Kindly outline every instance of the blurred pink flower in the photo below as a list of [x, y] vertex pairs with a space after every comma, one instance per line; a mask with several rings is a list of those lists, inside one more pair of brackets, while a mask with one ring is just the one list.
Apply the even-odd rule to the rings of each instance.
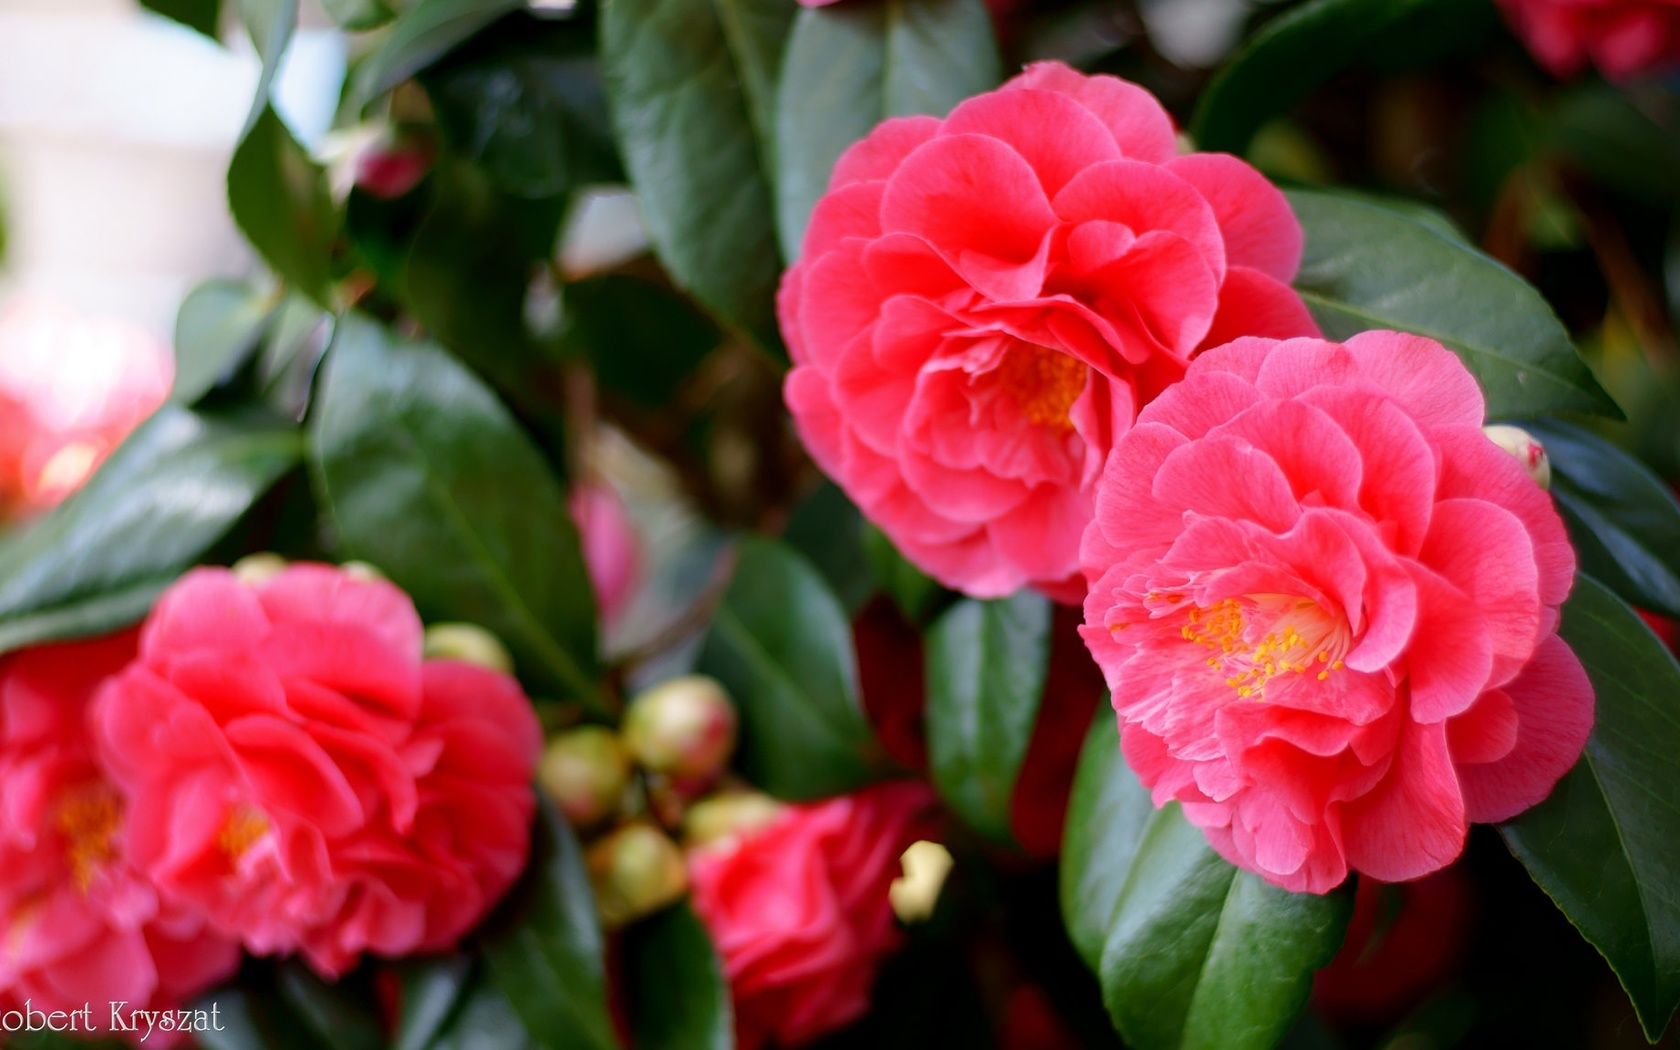
[[50, 507], [81, 486], [118, 444], [168, 397], [174, 377], [174, 359], [169, 349], [138, 328], [118, 321], [85, 319], [52, 302], [16, 299], [0, 311], [0, 519]]
[[1539, 61], [1557, 77], [1575, 76], [1590, 62], [1610, 78], [1623, 79], [1645, 72], [1659, 72], [1680, 64], [1680, 0], [1498, 0], [1507, 17]]
[[301, 953], [329, 979], [351, 968], [365, 950], [389, 957], [450, 948], [484, 916], [522, 870], [527, 854], [541, 732], [529, 702], [512, 677], [450, 659], [422, 661], [422, 625], [408, 596], [387, 582], [356, 577], [330, 566], [297, 564], [262, 584], [247, 585], [224, 569], [195, 569], [163, 595], [145, 624], [136, 662], [104, 686], [91, 714], [104, 763], [130, 798], [129, 850], [134, 864], [168, 897], [202, 910], [214, 926], [259, 954]]
[[569, 510], [580, 534], [583, 554], [602, 621], [612, 623], [626, 610], [638, 584], [641, 568], [641, 554], [638, 534], [618, 493], [611, 485], [601, 482], [587, 482], [572, 488], [569, 498]]
[[[110, 639], [43, 646], [0, 657], [0, 1009], [21, 1008], [25, 1002], [47, 1013], [95, 1004], [90, 1020], [101, 1027], [110, 1021], [106, 1002], [126, 1002], [133, 1008], [172, 1008], [231, 975], [240, 960], [236, 941], [209, 933], [201, 916], [163, 900], [125, 858], [126, 806], [122, 795], [97, 766], [84, 715], [98, 685], [127, 664], [136, 651], [136, 636], [130, 632]], [[149, 1045], [171, 1045], [174, 1035], [159, 1032]]]

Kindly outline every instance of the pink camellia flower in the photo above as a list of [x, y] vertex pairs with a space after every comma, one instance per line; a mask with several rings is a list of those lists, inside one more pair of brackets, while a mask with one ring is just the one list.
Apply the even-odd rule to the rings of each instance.
[[137, 328], [116, 321], [84, 319], [55, 304], [39, 300], [15, 300], [0, 312], [0, 519], [49, 507], [80, 487], [122, 440], [167, 398], [175, 375], [171, 351]]
[[899, 860], [932, 802], [932, 792], [921, 783], [898, 782], [816, 804], [790, 806], [769, 825], [691, 851], [689, 858], [692, 905], [712, 936], [731, 986], [740, 1047], [755, 1050], [769, 1040], [782, 1047], [800, 1046], [859, 1019], [868, 1011], [872, 986], [880, 965], [901, 940], [887, 890], [900, 873]]
[[1611, 78], [1624, 79], [1644, 72], [1657, 72], [1680, 65], [1680, 0], [1499, 0], [1504, 14], [1542, 65], [1560, 78], [1576, 75], [1590, 62]]
[[[111, 1021], [107, 1003], [125, 1003], [136, 1009], [171, 1009], [231, 975], [240, 961], [237, 942], [212, 934], [193, 910], [165, 902], [125, 858], [125, 800], [97, 766], [85, 716], [96, 687], [132, 659], [137, 642], [132, 632], [111, 639], [43, 646], [0, 657], [0, 1011], [29, 1008], [45, 1013], [80, 1010], [91, 1002], [95, 1009], [78, 1020], [78, 1031], [104, 1031]], [[150, 1044], [171, 1046], [177, 1036], [159, 1032]]]
[[1540, 801], [1580, 755], [1593, 721], [1593, 693], [1579, 661], [1555, 632], [1576, 562], [1558, 513], [1519, 461], [1482, 434], [1484, 403], [1476, 382], [1453, 354], [1429, 339], [1371, 331], [1340, 345], [1320, 341], [1243, 339], [1200, 356], [1185, 379], [1147, 408], [1110, 457], [1081, 555], [1091, 584], [1082, 632], [1110, 685], [1126, 760], [1161, 805], [1174, 798], [1227, 859], [1293, 891], [1325, 892], [1355, 870], [1385, 881], [1406, 881], [1440, 868], [1460, 854], [1469, 822], [1501, 821]]
[[580, 535], [583, 555], [601, 619], [611, 624], [626, 610], [639, 582], [641, 569], [641, 551], [637, 532], [617, 492], [610, 485], [596, 482], [574, 486], [569, 495], [569, 511]]
[[1195, 351], [1243, 335], [1293, 336], [1317, 333], [1301, 301], [1288, 287], [1302, 252], [1302, 230], [1282, 195], [1244, 162], [1221, 154], [1178, 155], [1173, 122], [1147, 91], [1111, 76], [1086, 77], [1059, 63], [1039, 63], [995, 91], [967, 100], [946, 117], [889, 119], [841, 157], [778, 296], [781, 325], [795, 363], [784, 392], [804, 442], [818, 463], [911, 560], [944, 583], [979, 597], [1002, 596], [1030, 582], [1069, 602], [1083, 595], [1076, 552], [1105, 455], [1141, 406], [1181, 376]]
[[298, 564], [261, 584], [247, 585], [225, 569], [195, 569], [163, 595], [144, 626], [137, 662], [103, 687], [92, 714], [105, 763], [130, 798], [129, 850], [133, 862], [168, 897], [202, 909], [213, 925], [260, 955], [299, 952], [328, 978], [342, 974], [367, 950], [388, 957], [448, 948], [477, 923], [519, 874], [528, 853], [540, 730], [528, 701], [511, 677], [451, 659], [422, 661], [422, 625], [409, 598], [392, 585], [319, 565]]

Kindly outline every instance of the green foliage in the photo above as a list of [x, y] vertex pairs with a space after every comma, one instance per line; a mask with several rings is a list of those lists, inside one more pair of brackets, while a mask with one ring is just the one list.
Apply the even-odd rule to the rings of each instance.
[[141, 6], [182, 24], [212, 39], [217, 39], [222, 5], [220, 0], [140, 0]]
[[170, 400], [183, 405], [195, 404], [216, 385], [230, 376], [256, 348], [277, 306], [273, 296], [234, 280], [216, 279], [200, 285], [186, 296], [177, 314], [174, 343], [176, 372]]
[[380, 49], [371, 57], [359, 75], [363, 89], [363, 97], [369, 99], [385, 93], [420, 72], [502, 16], [522, 6], [521, 0], [416, 0], [393, 25]]
[[687, 903], [679, 903], [634, 926], [627, 934], [625, 952], [633, 982], [635, 1046], [649, 1050], [732, 1050], [735, 1045], [734, 1018], [728, 983], [707, 931]]
[[227, 176], [228, 205], [241, 230], [275, 273], [323, 306], [331, 305], [331, 253], [341, 219], [328, 194], [324, 171], [310, 159], [271, 106], [264, 106], [234, 154]]

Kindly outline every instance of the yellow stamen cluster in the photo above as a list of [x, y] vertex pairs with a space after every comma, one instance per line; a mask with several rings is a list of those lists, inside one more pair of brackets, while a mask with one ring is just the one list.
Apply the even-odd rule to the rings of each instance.
[[228, 816], [218, 839], [218, 845], [231, 862], [236, 862], [269, 832], [271, 825], [266, 815], [256, 808], [246, 804], [241, 804], [233, 809]]
[[1064, 431], [1072, 429], [1071, 409], [1086, 386], [1089, 368], [1073, 356], [1051, 348], [1027, 343], [1018, 343], [1005, 353], [998, 370], [999, 380], [1014, 394], [1022, 414], [1030, 423]]
[[64, 796], [58, 805], [55, 820], [56, 827], [66, 840], [66, 855], [73, 883], [79, 891], [86, 893], [99, 870], [117, 857], [116, 839], [123, 817], [121, 800], [112, 789], [102, 783], [76, 789]]
[[1264, 699], [1264, 689], [1271, 679], [1282, 674], [1305, 674], [1318, 668], [1316, 679], [1324, 682], [1332, 671], [1343, 669], [1342, 660], [1332, 660], [1327, 645], [1329, 637], [1322, 629], [1305, 636], [1292, 620], [1298, 619], [1302, 625], [1323, 615], [1312, 602], [1294, 601], [1257, 643], [1252, 640], [1247, 608], [1236, 598], [1227, 598], [1208, 608], [1191, 606], [1180, 637], [1215, 651], [1205, 662], [1210, 669], [1229, 673], [1224, 681], [1242, 698]]

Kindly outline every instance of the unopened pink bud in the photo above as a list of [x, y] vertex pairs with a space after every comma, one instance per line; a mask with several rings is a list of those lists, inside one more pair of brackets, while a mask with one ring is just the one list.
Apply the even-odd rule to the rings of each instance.
[[539, 766], [538, 781], [543, 789], [555, 802], [572, 825], [584, 829], [597, 825], [620, 811], [632, 776], [629, 757], [616, 735], [604, 727], [584, 726], [558, 734], [549, 742]]
[[708, 677], [693, 675], [672, 679], [633, 698], [626, 714], [623, 729], [625, 743], [634, 759], [646, 769], [682, 781], [714, 777], [728, 765], [736, 742], [737, 718], [734, 706], [718, 682]]

